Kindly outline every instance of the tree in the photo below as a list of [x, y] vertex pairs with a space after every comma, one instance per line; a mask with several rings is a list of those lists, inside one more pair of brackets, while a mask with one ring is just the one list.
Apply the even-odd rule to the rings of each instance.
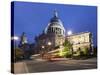
[[84, 55], [84, 56], [88, 56], [89, 54], [89, 50], [86, 46], [83, 51]]
[[71, 57], [72, 53], [72, 44], [67, 40], [66, 39], [64, 43], [63, 46], [64, 44], [64, 49], [62, 51], [62, 56], [67, 57]]
[[78, 48], [77, 52], [77, 56], [84, 56], [84, 52], [80, 50], [82, 49], [80, 48]]
[[18, 48], [15, 48], [14, 50], [15, 52], [14, 57], [15, 61], [17, 60], [21, 60], [19, 59], [23, 58], [24, 53], [22, 49]]
[[94, 47], [93, 56], [97, 57], [97, 47]]

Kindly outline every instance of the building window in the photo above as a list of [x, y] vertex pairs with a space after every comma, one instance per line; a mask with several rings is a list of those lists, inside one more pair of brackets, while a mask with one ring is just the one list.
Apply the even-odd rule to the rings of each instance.
[[59, 33], [61, 34], [61, 29], [59, 29]]
[[57, 31], [57, 28], [56, 29]]
[[64, 31], [63, 29], [63, 33], [64, 35]]

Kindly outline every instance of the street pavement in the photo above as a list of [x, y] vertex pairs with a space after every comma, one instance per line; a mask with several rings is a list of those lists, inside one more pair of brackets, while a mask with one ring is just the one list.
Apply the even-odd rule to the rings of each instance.
[[30, 73], [41, 72], [45, 72], [60, 71], [75, 70], [90, 69], [96, 69], [97, 67], [97, 59], [96, 58], [92, 58], [84, 60], [77, 60], [62, 58], [57, 58], [52, 60], [54, 61], [49, 61], [43, 60], [39, 58], [31, 60], [27, 60], [20, 62], [18, 62], [14, 64], [15, 68], [15, 70], [14, 68], [15, 73]]

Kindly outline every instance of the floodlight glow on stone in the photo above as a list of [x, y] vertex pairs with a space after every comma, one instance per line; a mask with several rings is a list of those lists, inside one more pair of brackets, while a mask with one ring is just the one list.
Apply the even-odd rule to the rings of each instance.
[[68, 35], [72, 35], [72, 31], [68, 31], [67, 35], [68, 33]]

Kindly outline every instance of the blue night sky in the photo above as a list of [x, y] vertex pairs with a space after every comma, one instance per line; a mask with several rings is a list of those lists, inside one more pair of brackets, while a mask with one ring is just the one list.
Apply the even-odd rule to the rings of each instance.
[[72, 30], [73, 33], [77, 33], [89, 31], [90, 32], [93, 34], [93, 41], [96, 46], [97, 44], [96, 45], [97, 41], [97, 7], [95, 6], [88, 6], [72, 5], [55, 4], [40, 3], [26, 2], [14, 2], [14, 35], [21, 36], [22, 32], [25, 32], [27, 37], [28, 37], [28, 39], [29, 43], [33, 43], [34, 41], [34, 37], [37, 36], [42, 33], [42, 32], [48, 24], [50, 20], [53, 16], [53, 15], [55, 8], [58, 12], [58, 15], [61, 20], [62, 21], [64, 26], [66, 30]]

